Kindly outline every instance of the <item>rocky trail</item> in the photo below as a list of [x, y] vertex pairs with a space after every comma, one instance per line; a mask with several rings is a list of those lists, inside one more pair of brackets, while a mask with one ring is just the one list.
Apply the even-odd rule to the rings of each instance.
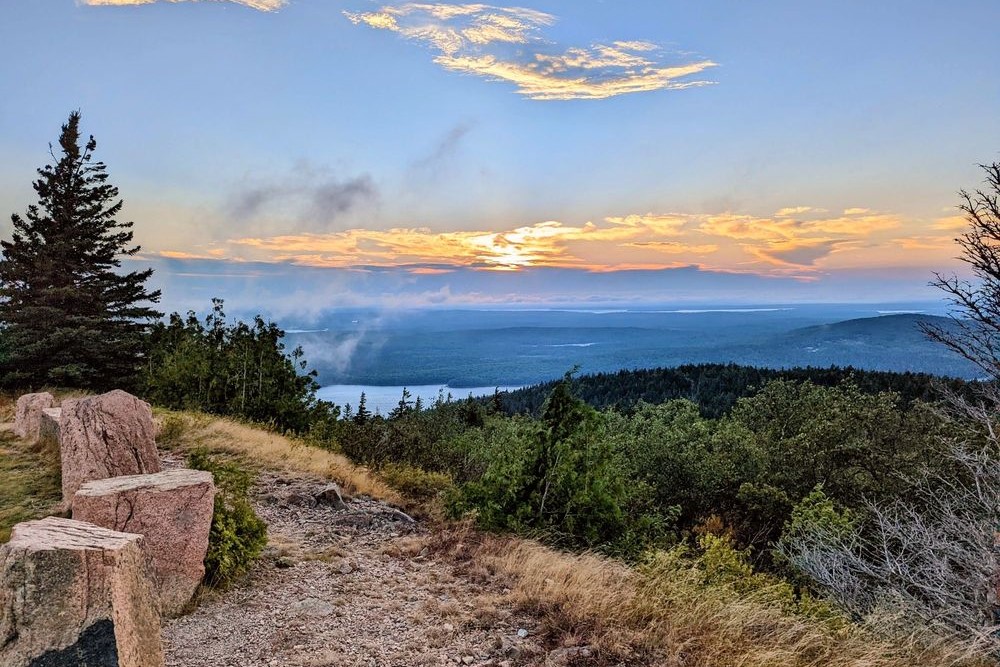
[[254, 508], [268, 524], [269, 546], [244, 583], [223, 593], [206, 592], [195, 612], [165, 623], [163, 630], [167, 667], [316, 667], [339, 666], [382, 667], [462, 664], [504, 667], [552, 662], [533, 637], [536, 621], [512, 608], [502, 583], [479, 571], [437, 559], [423, 546], [428, 530], [391, 506], [362, 497], [340, 502], [323, 479], [264, 472], [254, 488]]

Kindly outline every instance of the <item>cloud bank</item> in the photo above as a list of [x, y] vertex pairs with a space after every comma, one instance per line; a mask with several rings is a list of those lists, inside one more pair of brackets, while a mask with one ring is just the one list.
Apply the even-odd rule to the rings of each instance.
[[[268, 12], [276, 11], [286, 5], [288, 0], [210, 0], [216, 2], [228, 2], [244, 6], [261, 11]], [[93, 6], [128, 6], [153, 4], [159, 0], [78, 0], [78, 4]], [[206, 0], [160, 0], [171, 3], [188, 2], [200, 2]]]
[[[688, 266], [731, 272], [809, 279], [862, 253], [900, 247], [901, 240], [893, 237], [904, 224], [898, 215], [853, 207], [837, 214], [810, 207], [787, 207], [768, 217], [729, 212], [713, 214], [653, 213], [610, 216], [596, 222], [574, 224], [552, 220], [497, 230], [433, 230], [427, 227], [355, 228], [324, 231], [317, 229], [288, 233], [252, 234], [246, 232], [194, 252], [179, 248], [158, 253], [162, 257], [181, 259], [223, 259], [354, 270], [397, 269], [416, 275], [441, 275], [458, 271], [515, 272], [536, 268], [576, 269], [594, 272], [665, 269]], [[257, 205], [257, 195], [244, 203], [250, 210]], [[930, 243], [921, 237], [927, 250]]]
[[424, 44], [436, 53], [434, 62], [448, 70], [513, 84], [519, 93], [533, 100], [603, 99], [631, 93], [687, 88], [708, 85], [709, 81], [689, 78], [717, 65], [710, 60], [670, 63], [659, 45], [643, 41], [618, 41], [581, 47], [559, 48], [544, 37], [544, 29], [556, 22], [555, 16], [531, 9], [474, 4], [449, 5], [443, 4], [407, 3], [396, 6], [385, 6], [374, 12], [345, 12], [345, 16], [355, 24], [393, 32], [407, 39]]

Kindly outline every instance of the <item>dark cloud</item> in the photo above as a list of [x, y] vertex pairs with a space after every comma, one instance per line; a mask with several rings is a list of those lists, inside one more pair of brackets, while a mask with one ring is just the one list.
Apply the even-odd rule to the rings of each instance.
[[301, 164], [296, 166], [288, 176], [283, 177], [276, 182], [248, 183], [238, 189], [230, 196], [226, 211], [229, 218], [240, 223], [244, 229], [273, 229], [276, 225], [281, 226], [283, 232], [301, 231], [316, 232], [329, 231], [342, 216], [358, 208], [376, 203], [380, 194], [370, 175], [366, 174], [343, 178], [327, 169]]

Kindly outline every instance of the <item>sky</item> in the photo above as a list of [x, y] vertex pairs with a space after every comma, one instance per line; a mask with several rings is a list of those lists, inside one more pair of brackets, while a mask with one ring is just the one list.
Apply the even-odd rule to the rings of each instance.
[[982, 183], [978, 164], [1000, 160], [1000, 61], [994, 33], [1000, 14], [996, 1], [820, 1], [525, 0], [512, 4], [449, 4], [345, 0], [0, 0], [0, 233], [9, 234], [8, 215], [32, 203], [31, 181], [70, 110], [78, 109], [126, 203], [124, 217], [134, 221], [143, 264], [154, 265], [167, 309], [206, 308], [210, 296], [222, 296], [245, 308], [281, 313], [363, 305], [395, 307], [592, 303], [767, 303], [939, 299], [928, 283], [935, 271], [962, 271], [954, 238], [964, 227], [957, 192]]

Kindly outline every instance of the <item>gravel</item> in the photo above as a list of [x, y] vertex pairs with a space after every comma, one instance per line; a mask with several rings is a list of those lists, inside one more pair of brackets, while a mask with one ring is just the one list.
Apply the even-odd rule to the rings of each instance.
[[164, 623], [163, 632], [167, 667], [313, 667], [340, 666], [379, 667], [438, 665], [493, 665], [497, 667], [543, 664], [546, 654], [525, 629], [536, 627], [537, 621], [514, 609], [501, 582], [480, 574], [474, 577], [446, 561], [434, 560], [420, 544], [428, 529], [396, 509], [368, 498], [345, 499], [346, 509], [309, 501], [328, 488], [328, 481], [266, 473], [260, 477], [254, 491], [255, 509], [269, 525], [269, 546], [244, 583], [226, 592], [206, 592], [194, 613]]

